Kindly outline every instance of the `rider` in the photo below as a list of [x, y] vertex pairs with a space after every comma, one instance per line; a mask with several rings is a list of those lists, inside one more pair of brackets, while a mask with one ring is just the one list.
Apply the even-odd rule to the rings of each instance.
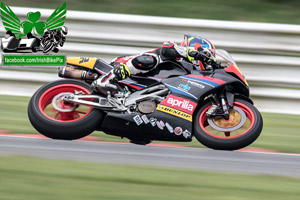
[[115, 81], [122, 80], [132, 75], [140, 73], [145, 73], [156, 68], [158, 64], [168, 60], [177, 60], [182, 59], [189, 62], [193, 63], [198, 69], [205, 70], [207, 69], [206, 61], [210, 60], [216, 61], [213, 53], [214, 48], [213, 44], [209, 41], [199, 36], [189, 35], [185, 35], [183, 41], [178, 45], [173, 42], [166, 42], [159, 48], [145, 52], [141, 54], [132, 56], [122, 56], [117, 58], [113, 60], [110, 64], [114, 66], [112, 70], [106, 74], [100, 77], [92, 83], [92, 88], [100, 90], [106, 88], [117, 89], [117, 86], [113, 84]]

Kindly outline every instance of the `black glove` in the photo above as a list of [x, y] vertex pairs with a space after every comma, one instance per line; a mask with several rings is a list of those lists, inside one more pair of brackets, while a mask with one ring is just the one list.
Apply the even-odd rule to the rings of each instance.
[[189, 56], [194, 58], [195, 60], [199, 60], [203, 62], [208, 62], [206, 61], [212, 60], [216, 62], [216, 60], [212, 54], [208, 49], [204, 49], [201, 51], [189, 50], [188, 53]]

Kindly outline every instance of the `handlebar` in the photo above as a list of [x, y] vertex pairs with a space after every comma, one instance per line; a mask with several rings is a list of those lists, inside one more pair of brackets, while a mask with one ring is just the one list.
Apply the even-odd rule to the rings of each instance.
[[200, 51], [201, 56], [205, 58], [206, 60], [205, 59], [206, 64], [208, 64], [214, 69], [221, 69], [226, 68], [226, 66], [222, 66], [220, 62], [217, 62], [212, 59], [210, 59], [212, 58], [208, 56], [201, 52]]

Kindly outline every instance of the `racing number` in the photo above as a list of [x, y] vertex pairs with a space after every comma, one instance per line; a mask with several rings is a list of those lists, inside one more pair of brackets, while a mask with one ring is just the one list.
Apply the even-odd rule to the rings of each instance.
[[90, 61], [89, 60], [89, 58], [81, 57], [80, 58], [79, 64], [86, 62]]

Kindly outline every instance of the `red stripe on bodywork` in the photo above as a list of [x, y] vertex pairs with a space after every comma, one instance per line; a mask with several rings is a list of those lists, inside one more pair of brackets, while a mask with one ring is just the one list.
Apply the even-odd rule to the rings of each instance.
[[225, 72], [233, 73], [238, 76], [241, 80], [245, 82], [245, 79], [239, 70], [232, 64], [223, 70], [227, 71]]
[[138, 89], [139, 90], [144, 88], [137, 86], [136, 86], [122, 81], [118, 81], [133, 88]]
[[195, 78], [207, 80], [213, 82], [214, 82], [220, 85], [226, 83], [226, 82], [220, 79], [211, 77], [198, 75], [190, 74], [188, 75], [186, 75], [186, 76]]

